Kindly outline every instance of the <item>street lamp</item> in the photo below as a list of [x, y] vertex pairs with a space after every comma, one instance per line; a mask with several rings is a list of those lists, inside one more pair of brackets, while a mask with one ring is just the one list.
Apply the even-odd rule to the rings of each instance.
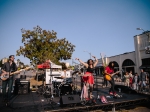
[[148, 37], [148, 42], [150, 42], [150, 40], [149, 33], [144, 30], [141, 28], [135, 28], [138, 30], [143, 30]]
[[91, 53], [87, 51], [82, 51], [85, 52], [89, 53], [90, 57], [91, 60]]

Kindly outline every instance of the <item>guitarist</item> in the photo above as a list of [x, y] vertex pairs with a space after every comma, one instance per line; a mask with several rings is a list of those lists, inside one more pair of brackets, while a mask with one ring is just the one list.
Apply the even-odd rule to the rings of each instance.
[[[17, 67], [14, 61], [15, 57], [14, 59], [14, 55], [10, 55], [9, 58], [8, 62], [4, 63], [4, 65], [2, 67], [2, 73], [3, 73], [7, 72], [9, 76], [9, 78], [7, 80], [3, 81], [2, 82], [2, 88], [3, 102], [9, 103], [11, 97], [11, 93], [13, 84], [13, 76], [9, 74], [12, 72], [13, 72], [17, 71]], [[6, 93], [6, 90], [8, 84], [8, 93]]]
[[[111, 88], [109, 90], [109, 94], [116, 96], [116, 93], [114, 89], [115, 83], [113, 77], [110, 75], [114, 73], [114, 64], [115, 63], [111, 62], [109, 64], [105, 69], [105, 74], [109, 75], [108, 74], [111, 76], [111, 79], [107, 81], [109, 81], [111, 85]], [[107, 79], [106, 78], [106, 80], [107, 80]]]

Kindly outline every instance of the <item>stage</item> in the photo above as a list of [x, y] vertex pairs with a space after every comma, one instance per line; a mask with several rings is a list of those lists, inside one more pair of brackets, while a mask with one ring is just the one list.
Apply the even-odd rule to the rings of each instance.
[[[112, 109], [114, 106], [116, 110], [123, 109], [124, 109], [131, 106], [136, 106], [149, 103], [150, 101], [150, 96], [145, 94], [133, 93], [134, 92], [120, 93], [117, 92], [117, 93], [122, 95], [122, 97], [120, 98], [113, 98], [108, 96], [110, 96], [108, 93], [108, 88], [99, 88], [93, 92], [93, 94], [95, 97], [97, 104], [89, 103], [84, 104], [83, 102], [78, 101], [75, 103], [68, 104], [61, 106], [60, 105], [60, 98], [56, 96], [56, 97], [53, 98], [54, 104], [52, 101], [50, 105], [49, 99], [51, 98], [46, 98], [45, 96], [37, 94], [35, 91], [31, 91], [30, 93], [23, 95], [13, 95], [9, 107], [5, 106], [5, 103], [2, 102], [2, 94], [0, 94], [0, 112], [40, 112], [67, 112], [72, 111], [83, 112], [95, 110], [112, 110]], [[98, 94], [99, 96], [104, 95], [109, 98], [106, 99], [109, 101], [107, 104], [103, 104], [99, 99], [97, 99]], [[80, 92], [79, 90], [76, 94], [77, 95], [71, 95], [76, 99], [78, 95]], [[48, 97], [47, 94], [46, 96]]]

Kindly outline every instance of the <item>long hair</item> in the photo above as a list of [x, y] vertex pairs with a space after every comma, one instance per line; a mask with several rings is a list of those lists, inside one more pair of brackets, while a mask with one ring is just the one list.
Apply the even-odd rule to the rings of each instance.
[[87, 62], [88, 66], [90, 63], [91, 60], [93, 64], [92, 65], [94, 68], [94, 61], [91, 59], [90, 58]]
[[114, 66], [112, 66], [112, 62], [114, 65], [114, 63], [115, 62], [111, 61], [108, 66], [110, 67], [108, 68], [114, 69]]

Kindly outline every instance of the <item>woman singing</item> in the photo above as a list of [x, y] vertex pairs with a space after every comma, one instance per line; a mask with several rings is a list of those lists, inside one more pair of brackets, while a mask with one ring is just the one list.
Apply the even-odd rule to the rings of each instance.
[[82, 80], [83, 82], [86, 86], [86, 88], [89, 84], [90, 89], [90, 93], [89, 96], [87, 91], [86, 95], [83, 95], [87, 97], [84, 99], [90, 100], [88, 99], [92, 99], [93, 86], [94, 82], [94, 76], [93, 75], [94, 71], [94, 67], [97, 65], [98, 61], [96, 57], [95, 56], [91, 56], [96, 60], [94, 61], [91, 59], [88, 60], [87, 63], [85, 63], [78, 58], [75, 59], [77, 60], [87, 68], [87, 70], [85, 74], [83, 75]]

